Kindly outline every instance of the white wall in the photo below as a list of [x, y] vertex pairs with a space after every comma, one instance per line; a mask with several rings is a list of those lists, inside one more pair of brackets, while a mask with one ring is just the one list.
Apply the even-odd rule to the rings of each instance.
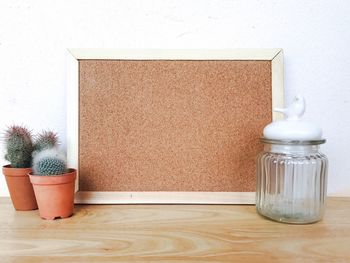
[[[66, 75], [65, 54], [66, 47], [154, 48], [217, 48], [280, 47], [284, 49], [285, 59], [285, 85], [287, 103], [297, 93], [304, 94], [308, 103], [306, 119], [311, 119], [324, 128], [324, 137], [329, 140], [322, 148], [330, 159], [329, 180], [329, 194], [346, 193], [350, 196], [350, 162], [348, 158], [350, 147], [350, 54], [349, 50], [350, 38], [350, 1], [259, 1], [255, 0], [221, 1], [165, 1], [129, 1], [101, 0], [91, 1], [1, 0], [0, 5], [0, 129], [12, 123], [25, 124], [35, 132], [48, 128], [57, 130], [65, 147], [66, 116], [65, 105], [65, 79]], [[3, 176], [0, 176], [0, 195], [8, 195]]]

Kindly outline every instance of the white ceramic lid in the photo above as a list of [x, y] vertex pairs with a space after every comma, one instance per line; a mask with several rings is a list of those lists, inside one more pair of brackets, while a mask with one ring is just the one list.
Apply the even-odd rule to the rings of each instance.
[[264, 128], [263, 134], [264, 138], [272, 140], [295, 141], [305, 141], [318, 140], [322, 139], [322, 129], [313, 123], [301, 120], [301, 118], [305, 111], [305, 99], [301, 96], [296, 96], [292, 103], [289, 107], [283, 109], [279, 109], [275, 108], [274, 111], [281, 112], [285, 115], [285, 119], [276, 121], [271, 123]]

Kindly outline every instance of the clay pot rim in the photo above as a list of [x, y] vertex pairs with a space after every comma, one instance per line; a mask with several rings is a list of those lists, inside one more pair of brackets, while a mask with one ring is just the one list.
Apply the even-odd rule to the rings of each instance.
[[71, 183], [71, 182], [75, 181], [77, 170], [72, 168], [69, 168], [67, 173], [62, 174], [58, 175], [34, 175], [33, 172], [28, 173], [30, 180], [33, 185], [54, 185]]
[[77, 170], [73, 168], [69, 168], [66, 170], [68, 170], [67, 172], [63, 174], [53, 175], [36, 175], [32, 173], [34, 172], [30, 172], [27, 174], [33, 177], [61, 177], [66, 176], [73, 173], [76, 173]]
[[7, 164], [9, 165], [5, 165], [2, 167], [3, 173], [4, 175], [10, 177], [27, 177], [28, 175], [32, 170], [32, 168], [31, 167], [23, 168], [15, 168], [11, 167], [11, 164]]

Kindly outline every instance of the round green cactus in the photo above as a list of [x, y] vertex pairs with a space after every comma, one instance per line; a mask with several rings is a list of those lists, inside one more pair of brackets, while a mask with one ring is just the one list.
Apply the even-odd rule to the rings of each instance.
[[56, 148], [50, 148], [52, 149], [47, 149], [39, 152], [34, 156], [33, 163], [33, 171], [35, 175], [58, 175], [66, 173], [67, 171], [66, 159], [63, 153], [59, 152]]
[[49, 158], [44, 158], [39, 161], [38, 162], [36, 165], [36, 174], [41, 175], [57, 175], [62, 174], [66, 172], [66, 167], [65, 163], [61, 160], [53, 158], [47, 157]]
[[26, 128], [21, 126], [13, 125], [8, 128], [5, 132], [5, 140], [6, 150], [5, 159], [11, 163], [11, 168], [27, 168], [31, 166], [32, 159], [33, 145], [31, 132]]

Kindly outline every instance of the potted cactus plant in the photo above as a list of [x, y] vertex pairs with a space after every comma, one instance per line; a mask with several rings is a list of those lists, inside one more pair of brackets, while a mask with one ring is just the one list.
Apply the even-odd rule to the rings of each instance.
[[58, 147], [52, 147], [39, 148], [35, 153], [33, 159], [33, 171], [29, 174], [31, 183], [32, 183], [39, 208], [39, 213], [42, 218], [52, 220], [58, 218], [65, 218], [69, 217], [73, 214], [74, 204], [74, 196], [76, 172], [76, 169], [67, 169], [65, 155], [56, 148]]
[[20, 211], [33, 210], [38, 208], [33, 189], [28, 176], [28, 173], [32, 171], [31, 167], [32, 161], [33, 144], [31, 132], [26, 128], [21, 126], [13, 125], [6, 130], [4, 138], [6, 151], [5, 158], [11, 164], [3, 166], [3, 174], [4, 174], [14, 208]]

